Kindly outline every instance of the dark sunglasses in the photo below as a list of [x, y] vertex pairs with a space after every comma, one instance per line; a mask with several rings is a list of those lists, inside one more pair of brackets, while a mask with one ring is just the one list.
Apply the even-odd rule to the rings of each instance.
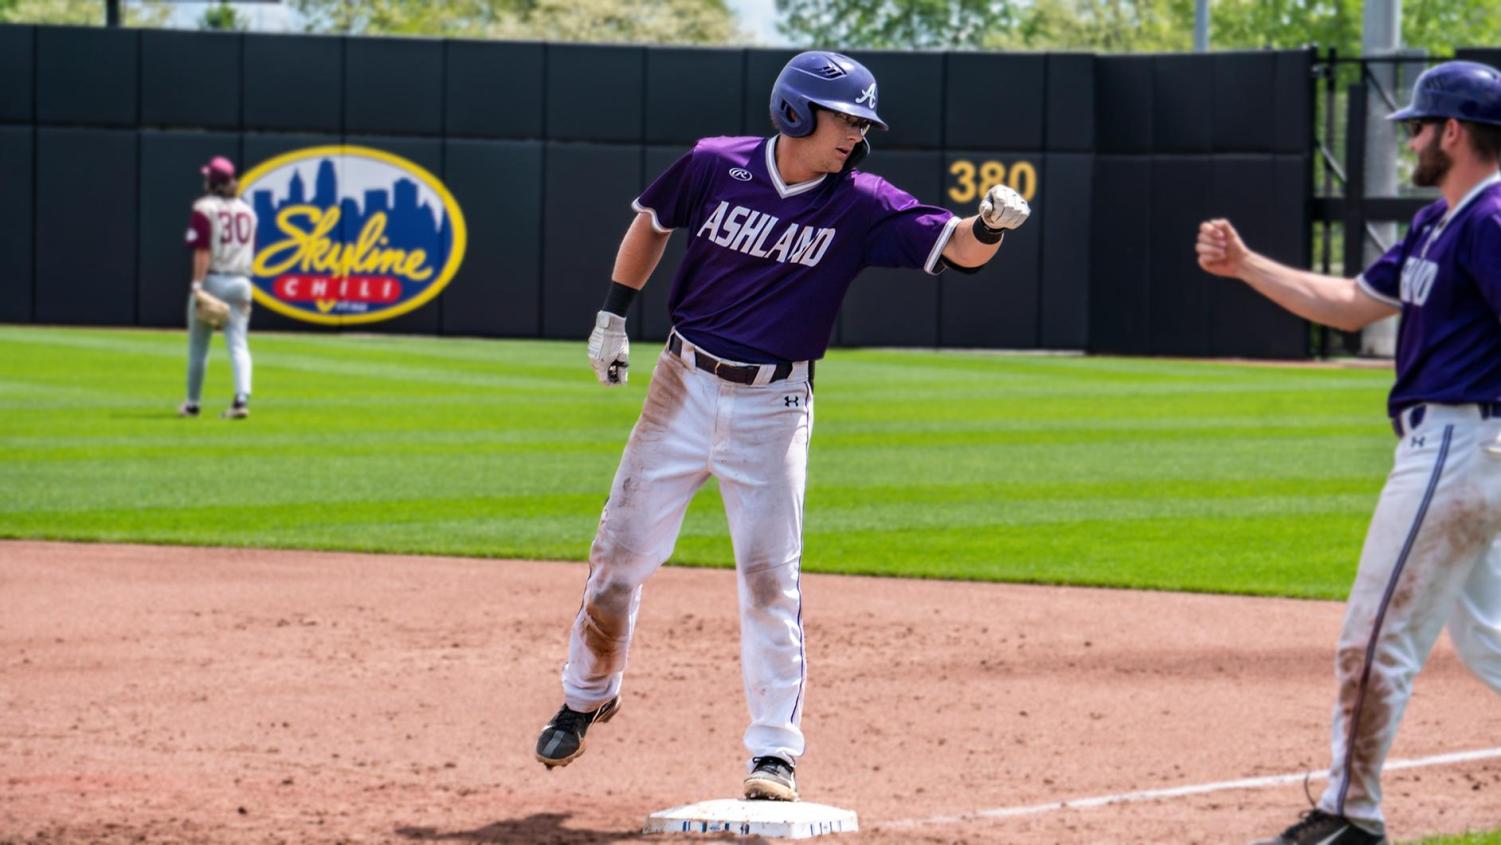
[[1442, 119], [1426, 118], [1415, 118], [1402, 121], [1401, 122], [1409, 138], [1414, 138], [1421, 134], [1425, 126], [1431, 124], [1438, 124], [1444, 122]]

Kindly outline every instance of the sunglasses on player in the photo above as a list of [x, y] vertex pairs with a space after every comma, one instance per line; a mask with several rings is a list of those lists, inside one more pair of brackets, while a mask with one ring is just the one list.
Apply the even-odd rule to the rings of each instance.
[[1443, 119], [1427, 118], [1415, 118], [1402, 121], [1401, 122], [1409, 138], [1414, 138], [1421, 134], [1425, 125], [1443, 123]]
[[856, 130], [863, 136], [867, 134], [869, 130], [873, 125], [872, 121], [843, 113], [830, 111], [830, 113], [848, 126]]

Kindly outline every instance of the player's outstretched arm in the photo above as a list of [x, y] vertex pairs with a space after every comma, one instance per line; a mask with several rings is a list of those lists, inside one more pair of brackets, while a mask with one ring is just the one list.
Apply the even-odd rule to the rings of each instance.
[[1368, 295], [1351, 279], [1324, 275], [1287, 266], [1248, 249], [1230, 222], [1224, 219], [1215, 219], [1200, 223], [1196, 247], [1199, 265], [1209, 273], [1223, 277], [1240, 279], [1260, 293], [1300, 317], [1346, 331], [1358, 330], [1377, 320], [1396, 314], [1398, 309]]
[[612, 276], [612, 283], [588, 341], [588, 359], [600, 383], [609, 386], [622, 385], [628, 382], [629, 342], [625, 327], [626, 314], [636, 294], [644, 285], [659, 262], [671, 233], [658, 232], [652, 225], [650, 213], [638, 213], [619, 246]]
[[1028, 204], [1017, 192], [1005, 185], [996, 185], [991, 188], [980, 202], [978, 214], [960, 221], [943, 252], [943, 257], [950, 265], [962, 268], [976, 268], [986, 263], [996, 254], [1005, 231], [1020, 227], [1031, 213]]

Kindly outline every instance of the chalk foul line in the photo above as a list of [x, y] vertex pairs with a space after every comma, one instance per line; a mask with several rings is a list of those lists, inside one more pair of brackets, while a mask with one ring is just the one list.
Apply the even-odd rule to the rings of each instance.
[[[967, 823], [978, 820], [999, 819], [1042, 814], [1064, 810], [1089, 809], [1118, 804], [1213, 793], [1234, 790], [1256, 789], [1311, 780], [1328, 780], [1329, 769], [1285, 774], [1072, 799], [1033, 805], [983, 809], [961, 814], [875, 822], [870, 826], [882, 829], [925, 827]], [[1501, 758], [1501, 747], [1444, 754], [1407, 760], [1392, 760], [1385, 764], [1384, 771], [1391, 771], [1457, 764]]]

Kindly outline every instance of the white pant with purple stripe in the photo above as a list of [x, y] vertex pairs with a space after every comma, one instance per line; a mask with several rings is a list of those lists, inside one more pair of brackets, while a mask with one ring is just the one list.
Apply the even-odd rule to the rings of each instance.
[[742, 671], [751, 720], [743, 740], [751, 757], [774, 755], [794, 762], [805, 750], [800, 724], [806, 675], [799, 579], [807, 456], [813, 421], [813, 396], [805, 363], [794, 365], [790, 378], [766, 384], [740, 385], [693, 366], [694, 348], [684, 343], [681, 357], [665, 350], [656, 365], [642, 414], [628, 439], [590, 554], [590, 572], [582, 604], [571, 629], [568, 660], [561, 675], [566, 705], [577, 711], [593, 710], [618, 694], [644, 583], [672, 553], [690, 499], [711, 475], [717, 478], [726, 511], [737, 567]]
[[1394, 467], [1383, 489], [1364, 544], [1358, 573], [1350, 595], [1336, 659], [1337, 696], [1333, 713], [1331, 778], [1318, 806], [1325, 811], [1347, 817], [1374, 832], [1384, 831], [1379, 776], [1408, 700], [1413, 681], [1446, 623], [1461, 660], [1492, 689], [1501, 692], [1501, 443], [1501, 420], [1483, 415], [1477, 405], [1425, 405], [1416, 423], [1411, 409], [1403, 413]]

